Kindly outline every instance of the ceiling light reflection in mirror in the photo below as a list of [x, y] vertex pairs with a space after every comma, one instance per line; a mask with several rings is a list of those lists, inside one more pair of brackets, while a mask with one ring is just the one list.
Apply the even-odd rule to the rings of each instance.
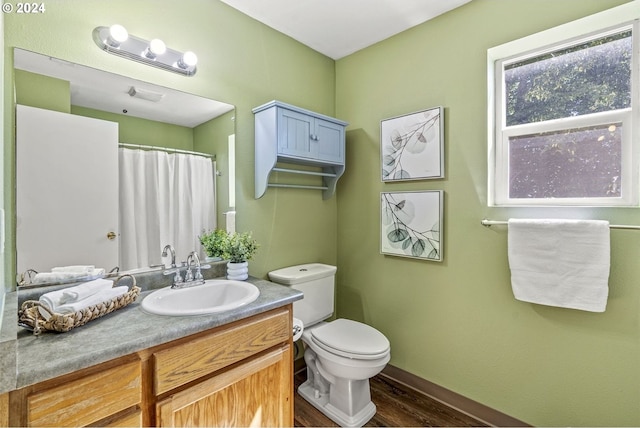
[[[234, 109], [232, 105], [122, 76], [21, 49], [14, 49], [14, 68], [69, 81], [71, 92], [71, 101], [73, 105], [120, 114], [124, 113], [132, 116], [192, 128]], [[151, 102], [141, 95], [133, 96], [129, 92], [153, 94], [153, 98], [160, 98], [163, 102]]]

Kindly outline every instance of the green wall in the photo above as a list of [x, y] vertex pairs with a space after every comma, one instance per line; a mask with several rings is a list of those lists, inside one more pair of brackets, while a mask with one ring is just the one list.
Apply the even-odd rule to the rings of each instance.
[[204, 123], [194, 128], [193, 139], [194, 146], [192, 150], [208, 153], [212, 153], [216, 155], [216, 168], [218, 172], [216, 179], [217, 203], [217, 223], [218, 227], [224, 229], [226, 226], [224, 214], [231, 208], [229, 205], [229, 170], [228, 166], [229, 158], [228, 142], [229, 136], [235, 133], [235, 111], [231, 111], [219, 117]]
[[71, 106], [71, 113], [77, 115], [85, 116], [109, 121], [118, 123], [119, 139], [120, 143], [157, 146], [183, 150], [193, 150], [194, 140], [194, 130], [192, 128], [140, 118], [97, 110], [84, 107], [75, 106]]
[[[506, 244], [506, 227], [485, 228], [479, 224], [483, 218], [535, 217], [600, 218], [619, 224], [640, 224], [639, 209], [511, 209], [487, 207], [487, 49], [492, 47], [621, 4], [623, 0], [475, 0], [462, 7], [369, 48], [337, 61], [336, 72], [337, 116], [350, 122], [347, 138], [347, 170], [338, 185], [338, 315], [363, 320], [382, 331], [391, 340], [391, 364], [536, 426], [640, 426], [640, 249], [638, 232], [612, 230], [610, 293], [606, 312], [601, 314], [535, 305], [516, 301], [511, 293]], [[445, 110], [445, 133], [446, 179], [411, 182], [380, 183], [379, 120], [441, 105]], [[380, 191], [444, 189], [445, 193], [444, 262], [437, 263], [380, 255]]]
[[[66, 113], [70, 113], [71, 106], [70, 101], [70, 85], [68, 81], [63, 80], [21, 70], [16, 70], [14, 78], [15, 80], [15, 89], [16, 103], [33, 107], [41, 108]], [[46, 93], [46, 97], [41, 95]]]

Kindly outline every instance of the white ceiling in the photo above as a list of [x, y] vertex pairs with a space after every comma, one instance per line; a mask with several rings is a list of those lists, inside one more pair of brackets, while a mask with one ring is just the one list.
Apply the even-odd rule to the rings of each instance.
[[470, 0], [221, 0], [226, 4], [333, 59], [339, 59], [367, 47], [469, 2]]

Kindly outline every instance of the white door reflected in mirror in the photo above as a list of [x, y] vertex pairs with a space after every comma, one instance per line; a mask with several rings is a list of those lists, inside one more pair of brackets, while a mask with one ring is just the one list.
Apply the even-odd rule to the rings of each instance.
[[50, 271], [53, 267], [71, 265], [92, 265], [109, 270], [118, 265], [118, 239], [108, 239], [108, 232], [119, 231], [118, 218], [118, 127], [116, 123], [53, 111], [17, 105], [16, 186], [17, 228], [16, 232], [17, 272], [22, 273], [31, 268], [39, 272]]

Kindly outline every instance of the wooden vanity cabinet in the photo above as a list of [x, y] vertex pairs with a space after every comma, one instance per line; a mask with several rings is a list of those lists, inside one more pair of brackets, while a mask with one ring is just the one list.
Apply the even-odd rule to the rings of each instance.
[[252, 317], [193, 335], [45, 382], [9, 393], [9, 426], [15, 426], [242, 426], [293, 426], [292, 308], [291, 304]]
[[9, 426], [9, 393], [2, 393], [0, 396], [0, 426]]

